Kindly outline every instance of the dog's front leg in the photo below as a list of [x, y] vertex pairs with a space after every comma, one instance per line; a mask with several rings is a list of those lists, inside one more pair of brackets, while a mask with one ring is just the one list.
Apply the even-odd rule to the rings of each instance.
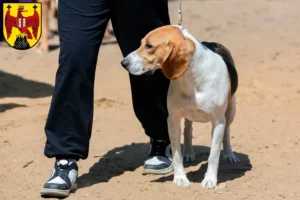
[[184, 170], [183, 162], [181, 152], [181, 142], [180, 140], [181, 136], [180, 117], [174, 116], [171, 114], [169, 114], [168, 121], [168, 128], [172, 151], [173, 158], [174, 176], [174, 181], [173, 179], [174, 184], [175, 184], [179, 186], [189, 187], [191, 182], [187, 179], [186, 174]]
[[212, 144], [209, 157], [208, 160], [208, 166], [207, 171], [205, 175], [205, 177], [201, 184], [202, 189], [203, 188], [207, 188], [211, 189], [216, 187], [217, 183], [217, 178], [219, 163], [220, 154], [221, 150], [221, 145], [223, 140], [225, 127], [226, 123], [226, 119], [224, 115], [221, 119], [213, 121], [212, 124], [213, 131]]

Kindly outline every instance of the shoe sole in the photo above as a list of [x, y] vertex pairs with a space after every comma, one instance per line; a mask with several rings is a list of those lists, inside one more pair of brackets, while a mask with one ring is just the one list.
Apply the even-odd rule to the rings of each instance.
[[77, 188], [77, 184], [75, 184], [69, 189], [71, 190], [61, 190], [57, 189], [43, 188], [41, 189], [40, 193], [42, 197], [51, 197], [64, 198], [69, 196], [70, 192], [75, 191]]
[[172, 165], [167, 168], [159, 170], [149, 169], [143, 169], [142, 175], [151, 174], [163, 175], [166, 174], [171, 173], [173, 170], [173, 164], [170, 164]]

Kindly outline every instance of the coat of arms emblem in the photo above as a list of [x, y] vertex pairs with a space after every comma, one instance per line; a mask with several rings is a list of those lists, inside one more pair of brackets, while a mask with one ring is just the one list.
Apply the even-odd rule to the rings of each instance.
[[41, 3], [3, 3], [3, 15], [4, 13], [3, 20], [3, 31], [4, 37], [8, 44], [14, 48], [20, 50], [25, 50], [30, 48], [34, 46], [39, 41], [41, 34]]

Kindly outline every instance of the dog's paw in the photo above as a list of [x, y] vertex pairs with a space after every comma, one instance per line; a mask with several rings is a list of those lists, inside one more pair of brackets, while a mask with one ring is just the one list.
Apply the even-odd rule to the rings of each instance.
[[178, 176], [174, 176], [174, 178], [173, 183], [177, 185], [177, 186], [190, 187], [191, 183], [190, 182], [185, 175], [176, 175]]
[[189, 163], [191, 163], [196, 161], [195, 155], [193, 150], [189, 151], [186, 152], [185, 150], [184, 155], [184, 162]]
[[223, 155], [223, 158], [226, 162], [231, 163], [236, 163], [240, 162], [239, 158], [231, 151], [225, 151]]
[[210, 189], [214, 189], [217, 185], [217, 180], [216, 176], [209, 175], [205, 177], [203, 181], [202, 181], [200, 186], [203, 188]]

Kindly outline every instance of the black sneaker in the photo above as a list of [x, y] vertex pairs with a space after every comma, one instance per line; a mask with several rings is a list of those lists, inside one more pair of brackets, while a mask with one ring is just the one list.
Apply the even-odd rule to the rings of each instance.
[[50, 178], [45, 184], [41, 191], [40, 192], [41, 196], [46, 197], [55, 197], [59, 198], [68, 197], [71, 191], [77, 188], [78, 167], [76, 163], [70, 160], [60, 160], [55, 162], [54, 169]]
[[152, 138], [150, 141], [150, 151], [147, 159], [144, 164], [144, 168], [142, 174], [165, 174], [169, 173], [173, 171], [171, 148], [170, 142], [154, 140]]

